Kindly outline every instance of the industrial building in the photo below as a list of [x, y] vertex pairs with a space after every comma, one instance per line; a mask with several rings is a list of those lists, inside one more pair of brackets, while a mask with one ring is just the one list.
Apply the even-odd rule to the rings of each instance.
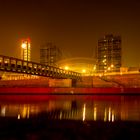
[[115, 72], [120, 71], [120, 68], [122, 64], [122, 53], [121, 49], [122, 51], [121, 44], [121, 37], [119, 36], [114, 36], [111, 34], [107, 35], [106, 35], [102, 38], [98, 40], [98, 44], [96, 52], [97, 65], [97, 72]]
[[53, 66], [57, 66], [57, 62], [60, 60], [61, 60], [62, 57], [62, 53], [59, 48], [58, 48], [50, 42], [46, 44], [41, 46], [40, 51], [40, 63], [43, 64]]

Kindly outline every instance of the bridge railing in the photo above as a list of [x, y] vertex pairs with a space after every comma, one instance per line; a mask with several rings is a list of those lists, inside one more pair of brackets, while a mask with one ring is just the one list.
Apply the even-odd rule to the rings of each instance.
[[13, 72], [20, 73], [24, 73], [33, 75], [37, 75], [46, 77], [59, 78], [67, 78], [80, 80], [81, 78], [81, 74], [76, 72], [66, 70], [51, 66], [38, 63], [30, 61], [24, 61], [24, 60], [12, 57], [0, 55], [0, 70], [2, 71]]

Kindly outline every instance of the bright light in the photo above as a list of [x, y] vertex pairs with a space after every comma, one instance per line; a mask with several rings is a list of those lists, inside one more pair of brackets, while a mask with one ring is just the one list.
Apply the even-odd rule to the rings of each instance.
[[102, 74], [99, 74], [99, 77], [102, 77]]
[[94, 121], [96, 121], [97, 117], [97, 109], [98, 108], [94, 107]]
[[19, 113], [17, 119], [20, 119], [21, 116], [20, 115]]
[[30, 61], [31, 57], [31, 49], [30, 40], [28, 39], [24, 39], [23, 41], [22, 39], [21, 48], [21, 57], [23, 60]]
[[1, 108], [1, 115], [4, 116], [5, 116], [6, 111], [6, 107], [5, 106]]
[[21, 45], [23, 49], [26, 49], [27, 45], [26, 43], [22, 43], [22, 45]]
[[67, 66], [66, 65], [64, 69], [67, 70], [70, 68]]
[[83, 111], [83, 121], [85, 121], [86, 108], [86, 104], [84, 104]]
[[93, 69], [96, 70], [96, 64]]
[[112, 111], [112, 122], [114, 122], [115, 118], [114, 111]]
[[101, 62], [105, 63], [106, 61], [106, 59], [105, 59]]
[[108, 67], [108, 71], [109, 70], [112, 68]]
[[84, 73], [87, 71], [84, 69], [81, 71]]
[[115, 65], [111, 64], [111, 68], [115, 67], [113, 66]]
[[111, 121], [111, 108], [109, 107], [108, 117], [108, 121]]

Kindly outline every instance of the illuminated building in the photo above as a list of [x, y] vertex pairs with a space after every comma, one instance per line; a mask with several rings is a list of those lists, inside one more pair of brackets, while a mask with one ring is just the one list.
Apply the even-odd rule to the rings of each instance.
[[23, 39], [21, 45], [21, 59], [25, 60], [26, 61], [30, 61], [31, 59], [31, 49], [30, 40], [28, 39]]
[[122, 65], [121, 58], [121, 37], [119, 36], [114, 36], [112, 34], [108, 35], [104, 36], [105, 37], [98, 40], [98, 44], [96, 56], [97, 62], [97, 68], [98, 72], [107, 72], [120, 71], [121, 63]]
[[41, 46], [40, 51], [40, 63], [43, 64], [53, 66], [57, 66], [57, 62], [62, 58], [62, 54], [59, 48], [58, 48], [54, 45], [52, 43], [48, 43], [45, 45]]

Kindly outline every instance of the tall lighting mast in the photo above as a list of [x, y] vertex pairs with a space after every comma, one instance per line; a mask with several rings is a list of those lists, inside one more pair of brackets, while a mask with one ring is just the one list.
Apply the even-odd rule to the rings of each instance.
[[30, 39], [23, 39], [21, 45], [21, 59], [25, 60], [26, 61], [30, 61], [31, 59], [31, 50]]

